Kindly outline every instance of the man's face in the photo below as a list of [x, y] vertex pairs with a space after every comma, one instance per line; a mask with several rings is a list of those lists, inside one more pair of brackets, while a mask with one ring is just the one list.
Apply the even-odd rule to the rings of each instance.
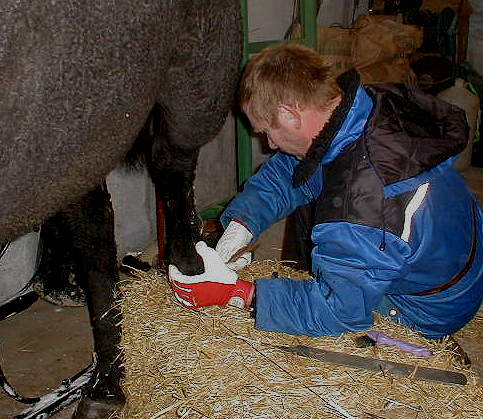
[[[247, 110], [246, 111], [247, 117], [249, 118], [253, 131], [257, 133], [261, 133], [266, 135], [270, 148], [275, 150], [278, 149], [283, 152], [293, 155], [300, 159], [304, 158], [312, 142], [312, 138], [308, 138], [300, 126], [300, 121], [295, 120], [297, 117], [293, 115], [288, 115], [279, 116], [279, 126], [276, 128], [269, 126], [268, 122], [262, 122], [258, 120]], [[290, 118], [285, 118], [287, 116]]]
[[256, 132], [264, 133], [267, 137], [269, 145], [272, 149], [279, 149], [300, 159], [305, 157], [314, 139], [320, 132], [329, 120], [332, 114], [341, 101], [341, 95], [329, 101], [324, 108], [314, 107], [307, 107], [302, 109], [298, 106], [282, 104], [278, 105], [277, 111], [278, 125], [277, 129], [273, 127], [267, 122], [258, 120], [250, 111], [250, 107], [244, 107], [244, 111], [249, 119], [253, 129]]

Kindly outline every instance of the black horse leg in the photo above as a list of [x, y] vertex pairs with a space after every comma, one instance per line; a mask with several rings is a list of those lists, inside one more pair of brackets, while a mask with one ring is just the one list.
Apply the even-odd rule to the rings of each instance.
[[37, 270], [33, 278], [33, 288], [45, 301], [62, 306], [82, 306], [86, 305], [86, 301], [84, 289], [79, 285], [79, 274], [75, 256], [72, 251], [71, 235], [69, 231], [64, 231], [64, 219], [62, 213], [58, 213], [46, 220], [42, 225], [40, 233], [40, 243], [39, 250], [40, 258]]
[[[190, 154], [177, 154], [175, 159], [166, 164], [166, 152], [162, 159], [154, 159], [155, 163], [148, 167], [152, 180], [164, 205], [166, 246], [167, 260], [177, 266], [183, 274], [192, 275], [202, 273], [204, 269], [202, 260], [195, 251], [195, 243], [202, 239], [201, 232], [202, 226], [201, 221], [196, 211], [193, 186], [198, 155], [198, 150]], [[162, 163], [160, 168], [157, 164]]]
[[119, 324], [121, 317], [116, 301], [119, 294], [118, 289], [119, 276], [118, 272], [114, 234], [114, 226], [113, 211], [107, 189], [104, 184], [86, 195], [80, 202], [70, 205], [66, 210], [61, 212], [61, 216], [71, 235], [74, 252], [81, 274], [81, 278], [87, 290], [86, 294], [94, 341], [94, 350], [96, 355], [98, 376], [99, 380], [95, 386], [87, 389], [86, 396], [80, 403], [74, 416], [78, 418], [107, 417], [116, 408], [122, 406], [125, 400], [120, 384], [124, 372], [120, 353], [121, 328]]

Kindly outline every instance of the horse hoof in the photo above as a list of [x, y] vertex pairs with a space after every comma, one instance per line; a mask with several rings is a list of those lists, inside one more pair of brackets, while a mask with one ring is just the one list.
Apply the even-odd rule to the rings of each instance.
[[125, 404], [118, 400], [94, 400], [86, 397], [86, 398], [81, 399], [71, 419], [96, 419], [109, 418], [112, 414], [120, 411]]
[[74, 283], [64, 284], [62, 289], [51, 289], [40, 281], [33, 283], [33, 288], [39, 295], [42, 299], [52, 304], [64, 307], [82, 307], [87, 305], [85, 294], [81, 287]]

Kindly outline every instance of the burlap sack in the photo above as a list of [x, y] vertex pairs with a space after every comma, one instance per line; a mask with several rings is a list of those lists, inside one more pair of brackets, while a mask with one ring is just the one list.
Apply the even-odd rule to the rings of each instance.
[[[405, 25], [396, 21], [397, 16], [361, 15], [354, 24], [354, 28], [331, 27], [323, 25], [318, 25], [317, 33], [318, 41], [317, 50], [331, 67], [336, 76], [354, 66], [360, 72], [362, 81], [366, 83], [373, 82], [402, 82], [415, 83], [415, 77], [409, 66], [408, 56], [412, 53], [421, 45], [423, 37], [422, 29], [412, 25]], [[296, 24], [291, 27], [289, 39], [294, 40], [301, 37], [301, 26]]]
[[361, 78], [364, 83], [377, 82], [398, 82], [415, 83], [415, 77], [409, 66], [408, 57], [421, 45], [423, 38], [423, 29], [413, 25], [406, 25], [395, 21], [393, 17], [363, 15], [359, 17], [354, 26], [357, 28], [352, 45], [352, 59], [354, 66], [361, 74]]
[[[348, 29], [340, 27], [331, 27], [323, 25], [317, 25], [317, 49], [324, 59], [332, 68], [333, 72], [337, 75], [353, 67], [352, 58], [352, 44], [355, 31], [354, 29]], [[290, 33], [290, 39], [294, 40], [301, 37], [301, 28], [299, 24], [294, 24]]]

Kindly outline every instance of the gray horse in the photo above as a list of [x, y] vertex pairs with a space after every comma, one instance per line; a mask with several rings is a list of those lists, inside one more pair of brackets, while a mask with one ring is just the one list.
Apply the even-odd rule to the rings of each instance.
[[165, 202], [169, 258], [189, 275], [202, 269], [193, 246], [200, 236], [200, 228], [194, 207], [192, 186], [199, 148], [218, 133], [232, 103], [240, 66], [241, 40], [239, 0], [141, 0], [50, 0], [46, 1], [2, 0], [0, 11], [0, 245], [30, 231], [57, 212], [70, 232], [70, 239], [87, 285], [88, 301], [98, 364], [98, 383], [90, 388], [77, 411], [77, 417], [101, 417], [125, 402], [119, 382], [123, 374], [119, 354], [119, 314], [114, 305], [117, 292], [118, 277], [113, 229], [113, 218], [109, 195], [103, 185], [104, 177], [119, 164], [133, 147], [142, 155], [152, 179]]

